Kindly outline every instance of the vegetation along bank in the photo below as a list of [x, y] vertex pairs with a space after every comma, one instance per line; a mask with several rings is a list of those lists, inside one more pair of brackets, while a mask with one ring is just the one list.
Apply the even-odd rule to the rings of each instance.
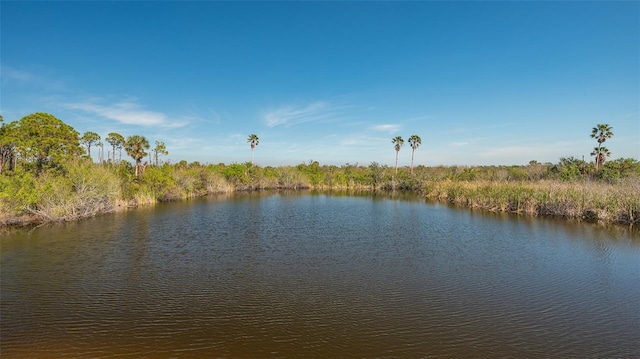
[[[160, 156], [169, 154], [164, 143], [157, 141], [149, 154], [150, 144], [144, 136], [130, 136], [126, 139], [117, 133], [110, 133], [105, 139], [110, 145], [105, 149], [98, 134], [88, 132], [81, 136], [74, 129], [50, 114], [36, 113], [17, 121], [2, 124], [0, 130], [0, 226], [75, 220], [130, 207], [215, 193], [242, 190], [269, 189], [407, 190], [421, 193], [426, 197], [486, 210], [537, 215], [545, 215], [610, 223], [640, 224], [640, 161], [626, 158], [605, 161], [610, 154], [601, 144], [610, 136], [600, 138], [601, 128], [596, 127], [592, 135], [599, 143], [594, 149], [595, 163], [570, 157], [562, 158], [556, 164], [532, 162], [522, 166], [450, 166], [393, 168], [373, 162], [366, 166], [348, 163], [340, 166], [324, 165], [311, 161], [294, 166], [262, 167], [251, 162], [227, 164], [204, 164], [182, 161], [174, 164], [162, 163]], [[251, 146], [251, 157], [259, 138], [253, 133], [248, 140]], [[99, 153], [99, 161], [95, 164], [90, 155], [92, 148]], [[394, 138], [392, 143], [397, 155], [399, 138]], [[131, 158], [131, 162], [122, 159], [122, 149]]]

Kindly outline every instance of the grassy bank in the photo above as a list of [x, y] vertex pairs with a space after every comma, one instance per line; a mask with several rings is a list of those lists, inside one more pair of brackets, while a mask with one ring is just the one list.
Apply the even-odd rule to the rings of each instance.
[[323, 166], [313, 161], [295, 166], [263, 167], [248, 164], [206, 164], [180, 162], [175, 165], [149, 166], [141, 176], [135, 176], [134, 168], [128, 162], [98, 165], [85, 160], [76, 160], [37, 174], [31, 171], [0, 174], [0, 225], [11, 225], [57, 221], [71, 221], [132, 207], [205, 195], [213, 193], [265, 189], [295, 189], [402, 190], [420, 192], [426, 197], [484, 210], [561, 217], [611, 223], [639, 224], [640, 219], [640, 164], [634, 160], [620, 160], [599, 171], [585, 172], [584, 168], [576, 167], [569, 161], [545, 165], [534, 163], [524, 166], [432, 167], [400, 168], [396, 174], [395, 169], [373, 163], [368, 166], [351, 165], [335, 166]]
[[636, 177], [622, 180], [614, 184], [587, 181], [581, 182], [569, 182], [553, 180], [545, 180], [533, 182], [484, 181], [463, 182], [443, 181], [427, 183], [424, 188], [425, 194], [428, 198], [436, 198], [468, 207], [500, 212], [520, 213], [534, 215], [555, 216], [576, 219], [582, 219], [607, 223], [615, 223], [636, 224], [640, 223], [640, 178]]

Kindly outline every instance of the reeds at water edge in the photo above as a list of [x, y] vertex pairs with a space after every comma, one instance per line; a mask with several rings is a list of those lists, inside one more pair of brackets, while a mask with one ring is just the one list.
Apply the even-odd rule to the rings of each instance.
[[575, 182], [567, 182], [554, 180], [528, 181], [490, 181], [486, 180], [468, 181], [454, 181], [446, 180], [424, 183], [425, 197], [443, 200], [473, 208], [479, 208], [492, 211], [533, 214], [616, 223], [624, 223], [635, 224], [640, 223], [640, 179], [635, 177], [622, 180], [615, 184], [589, 181]]

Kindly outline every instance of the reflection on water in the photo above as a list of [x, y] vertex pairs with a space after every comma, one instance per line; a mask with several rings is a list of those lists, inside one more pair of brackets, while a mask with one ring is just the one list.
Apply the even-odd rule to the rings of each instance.
[[444, 358], [637, 357], [640, 352], [640, 247], [637, 233], [579, 223], [451, 208], [405, 194], [266, 192], [242, 192], [114, 214], [75, 223], [45, 226], [30, 230], [13, 230], [1, 237], [1, 353], [3, 358], [171, 358], [374, 357], [378, 358], [433, 357]]

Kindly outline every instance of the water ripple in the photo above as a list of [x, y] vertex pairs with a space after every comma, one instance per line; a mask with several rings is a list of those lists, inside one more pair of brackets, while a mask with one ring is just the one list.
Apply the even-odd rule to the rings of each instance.
[[448, 358], [553, 357], [573, 358], [634, 357], [639, 353], [640, 250], [618, 235], [615, 242], [590, 227], [565, 231], [562, 223], [543, 221], [523, 223], [514, 216], [488, 216], [415, 201], [402, 201], [383, 198], [281, 195], [270, 196], [242, 195], [234, 200], [210, 200], [171, 204], [150, 210], [104, 217], [3, 238], [1, 251], [2, 307], [1, 345], [3, 358], [229, 358], [346, 357], [389, 358], [424, 357]]

